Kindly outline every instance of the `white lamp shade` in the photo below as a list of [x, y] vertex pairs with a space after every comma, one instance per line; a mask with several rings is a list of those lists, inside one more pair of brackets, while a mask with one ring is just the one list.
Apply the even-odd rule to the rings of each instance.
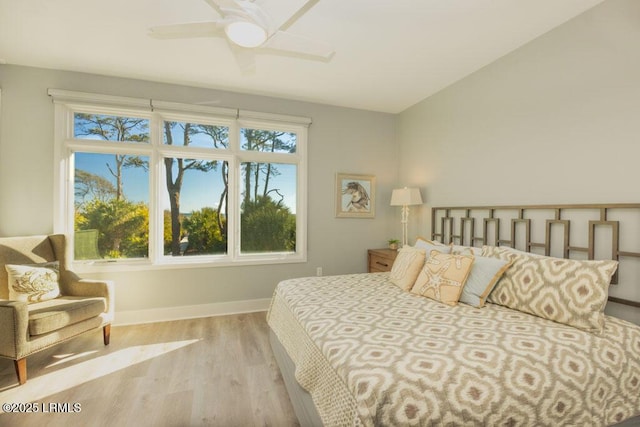
[[409, 188], [405, 187], [401, 189], [393, 189], [390, 205], [393, 206], [402, 206], [419, 205], [423, 203], [420, 193], [418, 188]]

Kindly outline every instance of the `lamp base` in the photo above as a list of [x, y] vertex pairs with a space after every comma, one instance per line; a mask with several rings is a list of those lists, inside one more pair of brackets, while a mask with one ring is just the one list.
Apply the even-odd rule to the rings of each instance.
[[403, 232], [402, 241], [402, 247], [407, 246], [408, 242], [408, 221], [409, 209], [408, 205], [403, 205], [402, 210], [402, 220], [401, 220]]

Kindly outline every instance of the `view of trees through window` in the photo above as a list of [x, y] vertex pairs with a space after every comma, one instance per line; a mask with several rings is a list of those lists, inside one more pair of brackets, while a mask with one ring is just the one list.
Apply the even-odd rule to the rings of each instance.
[[[230, 176], [235, 171], [229, 161], [230, 128], [226, 126], [178, 121], [162, 121], [157, 164], [154, 169], [149, 119], [111, 115], [74, 113], [74, 139], [96, 142], [95, 149], [87, 149], [87, 143], [74, 152], [74, 209], [75, 259], [93, 259], [144, 258], [149, 256], [150, 234], [150, 210], [159, 209], [162, 213], [162, 243], [164, 256], [216, 255], [228, 253], [229, 217], [238, 212], [240, 253], [291, 252], [296, 250], [296, 216], [297, 162], [269, 161], [268, 153], [295, 154], [297, 147], [297, 135], [291, 132], [246, 128], [239, 129], [239, 152], [244, 154], [237, 160], [239, 191], [236, 208], [229, 206]], [[156, 172], [160, 190], [156, 201], [151, 199], [150, 176]]]

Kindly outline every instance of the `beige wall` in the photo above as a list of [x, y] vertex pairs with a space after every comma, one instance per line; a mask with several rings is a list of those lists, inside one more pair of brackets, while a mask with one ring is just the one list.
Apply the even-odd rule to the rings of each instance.
[[[400, 179], [424, 188], [428, 206], [471, 205], [640, 202], [640, 31], [640, 0], [609, 0], [403, 112], [399, 117]], [[412, 222], [412, 234], [430, 232], [429, 209], [423, 209], [420, 220]], [[640, 301], [640, 285], [627, 284], [624, 295]]]
[[[216, 101], [218, 106], [311, 117], [313, 122], [309, 130], [308, 209], [308, 262], [283, 265], [161, 270], [141, 272], [104, 273], [94, 276], [115, 279], [117, 283], [116, 311], [128, 311], [269, 298], [277, 282], [286, 278], [315, 275], [317, 267], [323, 267], [324, 275], [366, 271], [366, 248], [384, 246], [393, 231], [396, 211], [387, 205], [397, 178], [397, 149], [395, 145], [395, 119], [393, 115], [234, 93], [77, 73], [4, 65], [0, 65], [0, 87], [2, 91], [2, 108], [0, 118], [0, 235], [7, 236], [52, 232], [53, 188], [53, 105], [47, 94], [47, 89], [52, 88], [181, 102]], [[375, 174], [377, 179], [376, 219], [335, 219], [334, 214], [335, 172], [367, 174]]]

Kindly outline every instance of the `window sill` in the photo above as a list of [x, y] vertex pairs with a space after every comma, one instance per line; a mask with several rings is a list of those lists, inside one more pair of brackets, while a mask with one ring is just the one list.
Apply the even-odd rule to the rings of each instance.
[[297, 263], [302, 263], [307, 261], [305, 256], [301, 255], [281, 255], [275, 254], [270, 257], [255, 257], [247, 256], [232, 260], [226, 257], [224, 259], [209, 257], [204, 258], [186, 257], [182, 257], [170, 258], [154, 263], [147, 259], [131, 260], [110, 260], [88, 261], [73, 261], [71, 270], [80, 275], [84, 274], [135, 271], [149, 271], [173, 269], [180, 269], [230, 267], [237, 267], [257, 265], [267, 265]]

